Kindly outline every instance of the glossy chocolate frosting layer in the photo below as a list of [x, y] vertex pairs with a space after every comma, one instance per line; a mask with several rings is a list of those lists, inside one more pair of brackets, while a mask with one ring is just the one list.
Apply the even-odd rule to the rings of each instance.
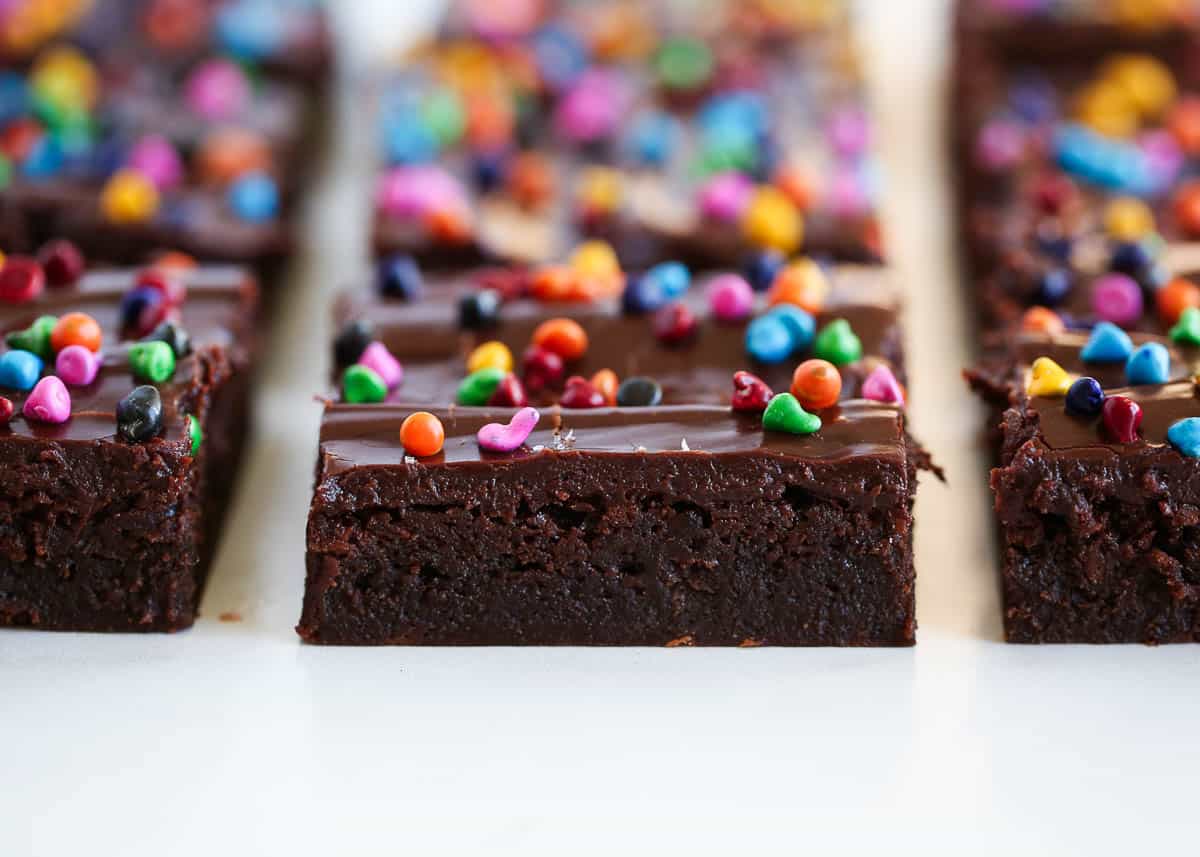
[[1105, 389], [1108, 396], [1118, 395], [1127, 397], [1140, 405], [1143, 416], [1139, 440], [1132, 444], [1117, 444], [1106, 434], [1100, 418], [1084, 418], [1067, 415], [1063, 400], [1034, 397], [1029, 400], [1029, 408], [1039, 416], [1039, 437], [1051, 448], [1061, 450], [1095, 447], [1104, 447], [1116, 452], [1124, 453], [1167, 444], [1167, 431], [1177, 421], [1191, 417], [1200, 417], [1200, 401], [1196, 394], [1196, 386], [1190, 379], [1161, 385]]
[[[510, 301], [502, 307], [499, 326], [487, 331], [461, 331], [458, 319], [458, 298], [478, 290], [471, 275], [431, 280], [425, 299], [411, 303], [381, 298], [342, 310], [341, 319], [366, 318], [374, 324], [379, 338], [405, 366], [405, 379], [390, 398], [411, 403], [451, 402], [457, 385], [466, 375], [466, 357], [478, 343], [495, 339], [508, 346], [518, 362], [536, 327], [547, 318], [568, 317], [579, 321], [589, 336], [589, 350], [583, 358], [568, 367], [568, 372], [588, 377], [602, 369], [612, 369], [621, 379], [642, 374], [656, 379], [663, 388], [664, 404], [728, 404], [732, 393], [732, 374], [742, 368], [760, 375], [776, 392], [789, 389], [793, 369], [804, 358], [802, 354], [774, 366], [755, 365], [745, 350], [746, 322], [724, 323], [709, 316], [706, 294], [707, 279], [701, 277], [684, 299], [696, 314], [700, 325], [693, 343], [665, 346], [654, 337], [652, 315], [624, 315], [617, 300], [582, 303], [542, 303], [531, 300]], [[817, 318], [818, 327], [836, 318], [845, 318], [862, 341], [864, 359], [842, 368], [844, 399], [857, 396], [862, 379], [878, 362], [888, 363], [903, 382], [903, 344], [898, 317], [900, 300], [889, 271], [876, 267], [838, 266], [829, 274], [832, 289], [824, 311]]]
[[[122, 295], [134, 284], [137, 273], [130, 271], [107, 271], [88, 274], [74, 287], [48, 288], [35, 300], [19, 304], [0, 303], [0, 335], [24, 329], [40, 316], [85, 312], [100, 324], [104, 336], [101, 368], [95, 380], [85, 387], [69, 386], [73, 415], [62, 425], [27, 420], [21, 412], [27, 392], [0, 389], [14, 404], [15, 412], [9, 424], [0, 428], [0, 438], [30, 437], [42, 440], [92, 441], [114, 438], [116, 403], [142, 382], [134, 378], [129, 366], [128, 349], [134, 340], [121, 340], [120, 303]], [[177, 441], [188, 438], [188, 425], [184, 417], [193, 388], [210, 370], [217, 349], [235, 366], [248, 360], [249, 344], [245, 336], [253, 321], [247, 310], [252, 304], [255, 286], [243, 270], [231, 267], [211, 267], [179, 272], [188, 289], [179, 320], [191, 338], [193, 353], [177, 361], [175, 376], [168, 382], [157, 385], [163, 398], [164, 440]], [[53, 374], [53, 364], [48, 362], [42, 375]]]
[[[516, 461], [534, 456], [580, 453], [611, 455], [634, 459], [647, 455], [772, 455], [825, 460], [877, 455], [902, 460], [906, 452], [902, 412], [895, 407], [856, 399], [820, 412], [824, 424], [817, 433], [805, 436], [765, 431], [758, 416], [741, 414], [716, 406], [670, 406], [650, 408], [607, 408], [583, 411], [544, 409], [539, 424], [524, 446], [514, 453], [492, 453], [480, 449], [475, 435], [484, 424], [511, 419], [512, 409], [448, 408], [432, 410], [445, 426], [446, 438], [443, 453], [419, 460], [419, 466]], [[321, 428], [321, 447], [325, 477], [363, 466], [403, 466], [418, 460], [405, 458], [398, 436], [402, 421], [416, 409], [400, 405], [329, 405]]]

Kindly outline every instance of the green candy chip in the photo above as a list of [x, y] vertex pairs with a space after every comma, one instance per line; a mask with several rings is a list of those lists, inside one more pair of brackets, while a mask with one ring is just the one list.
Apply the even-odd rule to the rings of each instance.
[[506, 374], [504, 370], [493, 367], [477, 370], [465, 378], [460, 384], [457, 391], [456, 400], [459, 405], [468, 406], [485, 406], [500, 384]]
[[5, 340], [9, 348], [28, 351], [37, 355], [46, 361], [51, 361], [54, 355], [51, 343], [51, 334], [58, 320], [55, 316], [45, 315], [38, 318], [27, 328], [7, 334]]
[[188, 415], [188, 428], [191, 441], [191, 455], [194, 457], [198, 452], [201, 447], [203, 440], [203, 432], [197, 418], [193, 415]]
[[843, 366], [862, 359], [863, 349], [860, 339], [854, 332], [848, 321], [844, 319], [836, 319], [828, 324], [817, 334], [813, 347], [813, 356], [823, 359], [837, 366]]
[[129, 360], [132, 372], [136, 379], [153, 383], [162, 383], [173, 377], [176, 366], [175, 354], [167, 343], [159, 341], [137, 342], [129, 348]]
[[361, 364], [353, 364], [345, 370], [342, 377], [342, 385], [343, 397], [346, 402], [353, 404], [381, 403], [385, 400], [388, 392], [387, 385], [379, 374], [370, 368]]

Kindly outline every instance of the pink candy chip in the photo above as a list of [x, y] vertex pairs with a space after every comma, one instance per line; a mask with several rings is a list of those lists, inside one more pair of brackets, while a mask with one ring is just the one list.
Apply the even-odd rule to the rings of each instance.
[[702, 215], [708, 219], [723, 222], [733, 222], [740, 218], [747, 206], [754, 191], [753, 182], [744, 174], [737, 172], [725, 172], [713, 176], [700, 188], [698, 200]]
[[381, 214], [403, 221], [419, 220], [434, 211], [470, 208], [466, 192], [458, 179], [440, 167], [425, 165], [395, 167], [380, 178], [376, 190], [376, 206]]
[[862, 383], [861, 393], [863, 398], [884, 403], [901, 405], [905, 404], [903, 391], [891, 369], [885, 365], [879, 365], [869, 373]]
[[1132, 278], [1124, 274], [1110, 273], [1096, 279], [1093, 283], [1091, 291], [1091, 305], [1094, 312], [1099, 319], [1113, 323], [1119, 326], [1126, 326], [1140, 319], [1144, 311], [1144, 301], [1140, 285]]
[[498, 452], [511, 452], [519, 448], [528, 438], [540, 419], [540, 414], [535, 408], [527, 407], [517, 412], [508, 424], [491, 423], [484, 426], [477, 432], [477, 439], [480, 447], [484, 450]]
[[53, 423], [62, 423], [67, 421], [71, 414], [71, 397], [61, 379], [55, 376], [46, 376], [37, 383], [24, 403], [23, 414], [30, 421]]
[[67, 384], [74, 386], [86, 386], [94, 380], [99, 370], [101, 361], [99, 356], [82, 345], [74, 344], [65, 347], [57, 355], [55, 366], [55, 372], [60, 379]]
[[250, 86], [245, 73], [236, 63], [223, 59], [213, 59], [202, 64], [191, 73], [185, 85], [185, 95], [188, 105], [197, 115], [209, 120], [219, 120], [232, 118], [243, 112], [250, 100]]
[[745, 279], [736, 274], [723, 274], [713, 279], [708, 287], [708, 298], [712, 314], [720, 321], [731, 322], [738, 322], [748, 317], [753, 309], [754, 299], [753, 289]]
[[402, 383], [404, 375], [403, 366], [381, 342], [371, 342], [363, 352], [357, 362], [375, 371], [385, 383], [389, 390], [395, 389]]
[[616, 130], [628, 107], [628, 88], [623, 78], [615, 71], [604, 69], [592, 69], [585, 72], [558, 103], [554, 119], [557, 131], [568, 139], [578, 143], [594, 142], [608, 137]]
[[180, 185], [184, 177], [184, 170], [180, 155], [172, 143], [163, 136], [151, 134], [143, 137], [136, 142], [128, 156], [127, 165], [147, 178], [161, 191], [170, 190]]

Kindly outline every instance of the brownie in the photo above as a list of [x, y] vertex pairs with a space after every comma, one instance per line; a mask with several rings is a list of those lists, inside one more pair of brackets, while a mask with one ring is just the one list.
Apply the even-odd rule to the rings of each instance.
[[[585, 235], [607, 239], [630, 269], [676, 258], [698, 269], [732, 267], [765, 249], [825, 256], [844, 261], [877, 261], [882, 254], [876, 203], [877, 172], [861, 79], [842, 9], [825, 4], [823, 15], [807, 4], [746, 4], [715, 2], [710, 16], [668, 16], [669, 4], [548, 4], [545, 16], [501, 37], [484, 26], [461, 26], [375, 85], [384, 166], [376, 187], [373, 244], [378, 255], [407, 252], [430, 264], [454, 268], [485, 262], [545, 263], [560, 258]], [[771, 11], [791, 20], [776, 24]]]
[[1025, 396], [1004, 415], [1002, 461], [991, 477], [1002, 544], [1002, 585], [1006, 636], [1010, 642], [1041, 643], [1197, 642], [1200, 638], [1200, 555], [1197, 551], [1197, 527], [1200, 523], [1199, 462], [1168, 444], [1167, 431], [1181, 420], [1200, 416], [1194, 381], [1190, 379], [1158, 386], [1107, 389], [1108, 396], [1123, 395], [1139, 403], [1144, 418], [1135, 443], [1116, 443], [1095, 420], [1066, 415], [1062, 401]]
[[[0, 73], [6, 103], [0, 122], [0, 241], [6, 251], [29, 252], [56, 237], [69, 237], [92, 258], [123, 266], [144, 263], [147, 249], [170, 247], [202, 260], [252, 265], [269, 283], [290, 252], [293, 239], [292, 212], [312, 155], [311, 129], [317, 99], [310, 86], [287, 75], [268, 74], [252, 59], [235, 61], [205, 39], [206, 50], [173, 52], [171, 63], [154, 59], [133, 40], [114, 43], [86, 36], [87, 26], [74, 37], [42, 44], [25, 67]], [[145, 12], [144, 3], [100, 3], [93, 14], [108, 27]], [[184, 4], [210, 15], [218, 4]]]
[[[1054, 306], [1062, 300], [1061, 287], [1042, 288], [1048, 275], [1082, 290], [1111, 264], [1136, 275], [1150, 292], [1161, 283], [1154, 280], [1161, 245], [1154, 233], [1172, 243], [1200, 238], [1200, 186], [1195, 182], [1197, 150], [1191, 136], [1199, 118], [1200, 71], [1195, 60], [1200, 52], [1193, 21], [1136, 30], [1140, 37], [1160, 32], [1177, 50], [1154, 50], [1135, 39], [1121, 49], [1091, 51], [1082, 46], [1055, 58], [1014, 51], [991, 24], [959, 28], [953, 88], [952, 149], [956, 172], [959, 219], [968, 283], [985, 328], [1008, 324], [1033, 302]], [[1154, 227], [1132, 237], [1114, 236], [1106, 220], [1110, 204], [1133, 198], [1141, 199], [1154, 214]], [[1021, 33], [1069, 29], [1079, 23], [1069, 16], [1065, 20], [1030, 23]], [[997, 13], [983, 14], [980, 3], [963, 3], [959, 12], [989, 23]], [[1069, 32], [1058, 36], [1064, 45], [1073, 45]]]
[[[128, 308], [137, 298], [137, 285], [164, 274], [97, 270], [70, 287], [47, 288], [40, 296], [22, 303], [0, 302], [0, 326], [6, 334], [20, 333], [41, 316], [85, 312], [103, 329], [102, 363], [94, 381], [84, 386], [67, 385], [72, 409], [65, 422], [53, 423], [26, 416], [23, 406], [32, 393], [0, 388], [16, 409], [0, 431], [0, 625], [78, 631], [175, 631], [192, 625], [247, 428], [247, 399], [256, 297], [254, 281], [243, 269], [204, 267], [189, 270], [173, 269], [167, 278], [186, 286], [186, 297], [176, 310], [135, 314]], [[173, 375], [156, 385], [162, 402], [161, 432], [134, 443], [118, 431], [117, 404], [145, 381], [132, 375], [131, 343], [160, 317], [171, 318], [190, 336], [190, 348], [180, 348]], [[11, 339], [0, 366], [20, 342]], [[51, 359], [44, 376], [55, 370]]]
[[299, 632], [307, 642], [344, 644], [807, 645], [908, 645], [914, 641], [915, 625], [911, 529], [916, 460], [897, 408], [859, 400], [829, 410], [821, 432], [805, 437], [764, 432], [759, 422], [714, 405], [551, 412], [518, 453], [498, 455], [479, 451], [474, 435], [485, 422], [508, 419], [512, 412], [439, 408], [446, 431], [445, 450], [431, 459], [408, 459], [398, 444], [399, 425], [412, 409], [401, 405], [339, 405], [328, 408], [322, 427], [316, 489], [309, 519], [306, 594]]
[[[300, 635], [312, 642], [374, 644], [601, 644], [794, 645], [911, 644], [914, 638], [911, 508], [917, 469], [930, 467], [926, 455], [908, 438], [903, 406], [864, 398], [864, 378], [883, 367], [891, 378], [904, 379], [897, 292], [886, 269], [841, 264], [823, 273], [829, 287], [810, 325], [818, 332], [842, 318], [856, 334], [861, 353], [840, 362], [840, 401], [816, 410], [823, 426], [809, 436], [764, 429], [763, 416], [731, 408], [735, 373], [748, 369], [780, 393], [791, 386], [796, 365], [815, 353], [810, 345], [769, 364], [755, 363], [746, 333], [756, 320], [779, 310], [758, 294], [749, 316], [736, 321], [715, 317], [710, 298], [729, 274], [700, 275], [672, 305], [691, 309], [697, 327], [685, 341], [663, 341], [654, 316], [631, 309], [628, 294], [572, 301], [537, 299], [537, 271], [485, 269], [461, 274], [426, 272], [423, 293], [366, 290], [340, 305], [335, 365], [341, 374], [369, 340], [403, 363], [403, 379], [378, 403], [362, 404], [346, 393], [327, 401], [308, 534], [308, 575]], [[479, 447], [476, 434], [484, 424], [512, 419], [517, 406], [452, 404], [476, 350], [499, 344], [518, 360], [508, 375], [542, 411], [537, 429], [511, 454]], [[572, 381], [533, 388], [525, 355], [541, 324], [577, 323], [588, 345], [561, 373], [583, 383], [608, 369], [622, 382], [648, 377], [659, 394], [641, 407], [572, 396]], [[434, 456], [412, 457], [399, 439], [402, 422], [415, 411], [432, 411], [446, 428], [445, 447]], [[466, 312], [485, 291], [505, 296], [485, 327]], [[639, 288], [639, 277], [628, 277], [625, 292]]]

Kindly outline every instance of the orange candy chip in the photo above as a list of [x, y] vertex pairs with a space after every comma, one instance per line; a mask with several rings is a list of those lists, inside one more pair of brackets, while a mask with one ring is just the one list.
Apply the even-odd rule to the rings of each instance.
[[1172, 202], [1173, 215], [1180, 229], [1186, 233], [1188, 237], [1200, 237], [1200, 181], [1192, 181], [1183, 185], [1176, 193]]
[[436, 416], [428, 412], [421, 411], [410, 414], [403, 422], [400, 429], [400, 440], [406, 454], [419, 458], [433, 456], [440, 452], [444, 446], [445, 434], [443, 424]]
[[533, 344], [556, 354], [567, 361], [579, 359], [586, 353], [589, 344], [587, 334], [577, 322], [566, 318], [554, 318], [541, 323], [535, 330], [532, 337]]
[[1200, 288], [1194, 283], [1184, 278], [1175, 278], [1158, 290], [1155, 298], [1158, 311], [1164, 323], [1171, 325], [1177, 323], [1184, 310], [1190, 307], [1200, 307]]
[[830, 362], [819, 359], [811, 359], [800, 364], [794, 372], [790, 391], [800, 402], [805, 409], [814, 410], [826, 408], [836, 404], [839, 399], [842, 387], [842, 378], [837, 368]]
[[619, 381], [615, 372], [610, 369], [602, 369], [593, 375], [590, 381], [591, 385], [603, 396], [608, 406], [615, 406]]
[[523, 208], [536, 208], [547, 202], [555, 191], [555, 177], [547, 158], [537, 153], [527, 152], [519, 155], [512, 161], [507, 180], [509, 193]]
[[1059, 315], [1052, 310], [1041, 306], [1034, 306], [1025, 311], [1021, 320], [1021, 330], [1028, 332], [1035, 332], [1055, 335], [1063, 333], [1066, 329], [1065, 323]]
[[60, 317], [51, 331], [50, 343], [53, 350], [58, 352], [70, 345], [80, 345], [93, 352], [99, 352], [102, 342], [102, 330], [97, 321], [89, 315], [81, 312], [71, 312]]
[[254, 171], [269, 171], [273, 162], [268, 145], [262, 135], [248, 130], [235, 128], [221, 128], [210, 133], [202, 144], [196, 160], [201, 180], [207, 183], [221, 185], [230, 183], [243, 174]]
[[801, 259], [787, 265], [778, 274], [768, 293], [768, 303], [772, 306], [780, 304], [792, 304], [813, 315], [819, 314], [823, 309], [830, 287], [825, 274], [817, 264], [809, 259]]

